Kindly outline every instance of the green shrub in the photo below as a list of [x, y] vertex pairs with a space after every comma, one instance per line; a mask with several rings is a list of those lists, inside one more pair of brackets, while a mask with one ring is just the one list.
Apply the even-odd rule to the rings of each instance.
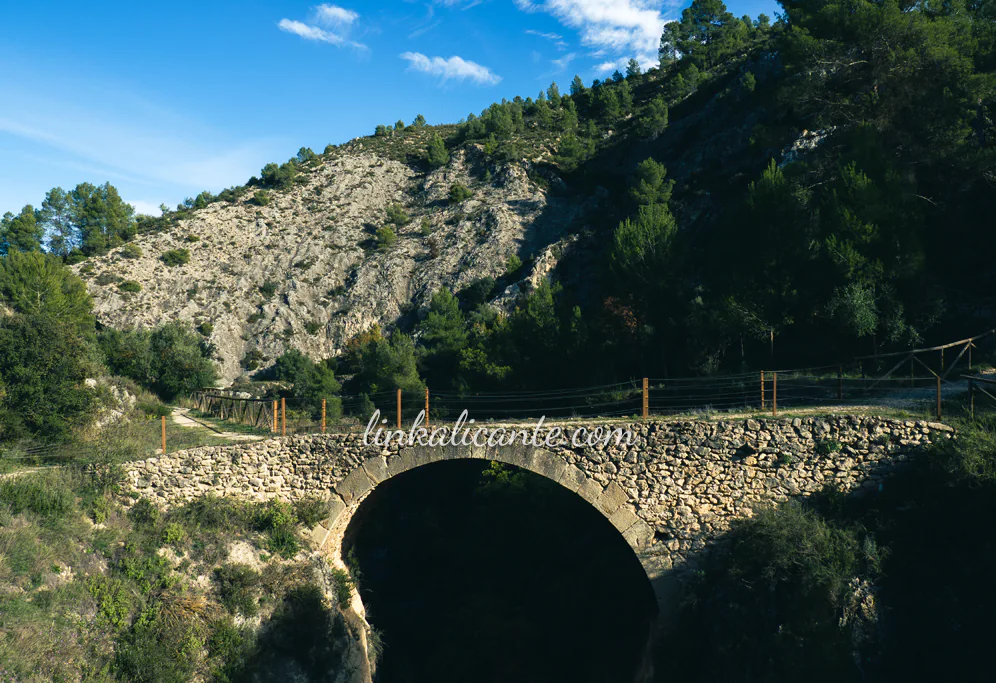
[[215, 569], [214, 579], [218, 586], [220, 600], [225, 607], [234, 614], [250, 617], [256, 615], [258, 611], [257, 598], [259, 590], [260, 574], [250, 566], [242, 564], [228, 563]]
[[123, 279], [118, 275], [109, 271], [104, 271], [97, 276], [94, 280], [95, 284], [102, 286], [105, 286], [119, 282]]
[[198, 325], [197, 329], [200, 334], [205, 337], [210, 337], [213, 332], [213, 323], [206, 321]]
[[340, 609], [344, 610], [349, 607], [352, 593], [353, 581], [349, 573], [345, 570], [338, 567], [334, 567], [330, 570], [334, 583], [334, 589], [336, 602]]
[[124, 626], [132, 608], [131, 595], [122, 581], [100, 575], [95, 575], [88, 578], [86, 582], [87, 589], [97, 603], [98, 618], [116, 629]]
[[270, 501], [256, 507], [254, 518], [254, 526], [261, 531], [267, 531], [276, 528], [289, 527], [293, 525], [296, 521], [294, 509], [290, 504], [280, 501]]
[[200, 241], [200, 237], [196, 235], [190, 234], [189, 234], [185, 236], [184, 241], [188, 242], [189, 243], [195, 243]]
[[121, 291], [129, 293], [136, 293], [141, 292], [142, 288], [141, 284], [136, 281], [132, 280], [123, 280], [118, 286]]
[[263, 284], [258, 287], [258, 291], [267, 299], [271, 299], [276, 292], [278, 285], [275, 281], [270, 280], [266, 280]]
[[237, 500], [212, 496], [206, 496], [189, 503], [173, 511], [171, 515], [177, 519], [183, 520], [187, 526], [200, 530], [217, 531], [232, 531], [246, 526], [249, 522], [246, 505]]
[[331, 513], [331, 502], [327, 499], [314, 496], [308, 496], [297, 501], [293, 504], [294, 512], [298, 520], [310, 529], [328, 518]]
[[311, 320], [313, 321], [308, 321], [304, 324], [306, 332], [310, 335], [314, 335], [320, 331], [322, 327], [321, 323]]
[[269, 192], [265, 190], [256, 191], [251, 199], [252, 203], [258, 206], [266, 206], [270, 203], [271, 199]]
[[376, 231], [376, 240], [378, 249], [382, 252], [388, 251], [396, 242], [397, 238], [393, 230], [388, 226], [383, 226]]
[[184, 265], [190, 261], [190, 252], [186, 249], [176, 249], [172, 250], [168, 250], [161, 255], [160, 260], [166, 265], [172, 267]]
[[457, 204], [461, 203], [472, 196], [473, 192], [469, 188], [459, 183], [455, 183], [451, 185], [449, 192], [449, 200], [451, 204]]
[[266, 549], [272, 553], [288, 559], [292, 558], [300, 551], [300, 543], [295, 530], [291, 527], [275, 527], [266, 532]]
[[252, 652], [254, 641], [247, 629], [239, 628], [230, 617], [225, 617], [213, 623], [207, 642], [209, 656], [216, 658], [221, 662], [213, 680], [223, 683], [227, 683], [242, 679], [241, 671]]
[[421, 222], [420, 227], [420, 232], [422, 236], [427, 237], [432, 234], [433, 230], [432, 224], [427, 217], [424, 217]]
[[247, 371], [252, 371], [257, 369], [267, 359], [262, 352], [257, 349], [251, 349], [246, 352], [240, 362], [240, 366]]
[[387, 207], [386, 213], [387, 215], [387, 222], [399, 227], [406, 224], [410, 221], [410, 217], [400, 204], [392, 204]]
[[815, 452], [819, 455], [828, 455], [841, 451], [843, 446], [837, 439], [818, 439], [815, 445]]
[[206, 636], [203, 624], [183, 609], [182, 602], [171, 597], [167, 600], [158, 601], [142, 611], [131, 628], [118, 639], [115, 650], [115, 667], [118, 680], [123, 680], [147, 683], [184, 683], [194, 679], [194, 673], [204, 647]]
[[187, 539], [187, 532], [183, 525], [176, 522], [171, 522], [164, 527], [162, 538], [162, 544], [178, 547]]
[[123, 258], [132, 259], [140, 258], [143, 254], [142, 249], [137, 245], [133, 243], [128, 243], [120, 249], [119, 253]]
[[162, 514], [160, 509], [146, 498], [141, 498], [128, 510], [128, 516], [137, 526], [151, 528], [157, 524]]
[[516, 254], [511, 254], [506, 263], [506, 274], [509, 276], [513, 276], [521, 270], [523, 264], [520, 258]]

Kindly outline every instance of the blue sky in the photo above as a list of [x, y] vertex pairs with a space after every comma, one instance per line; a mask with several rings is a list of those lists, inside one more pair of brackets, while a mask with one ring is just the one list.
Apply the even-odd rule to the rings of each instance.
[[[162, 202], [173, 205], [206, 189], [214, 192], [244, 182], [268, 161], [284, 161], [305, 145], [316, 150], [372, 132], [375, 125], [425, 115], [430, 123], [453, 122], [504, 97], [534, 95], [554, 79], [565, 89], [576, 72], [587, 82], [603, 77], [633, 56], [648, 64], [654, 58], [661, 25], [679, 14], [684, 5], [660, 0], [409, 0], [315, 2], [238, 0], [92, 2], [41, 0], [0, 4], [0, 213], [39, 203], [50, 187], [109, 181], [140, 210], [151, 212]], [[774, 0], [744, 0], [728, 3], [734, 15], [779, 12]]]

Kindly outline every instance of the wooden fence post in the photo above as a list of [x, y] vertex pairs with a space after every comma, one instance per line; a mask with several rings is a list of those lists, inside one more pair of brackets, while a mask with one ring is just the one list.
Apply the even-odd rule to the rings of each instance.
[[278, 430], [278, 402], [274, 398], [272, 407], [273, 409], [272, 432], [275, 434]]
[[970, 403], [970, 416], [973, 420], [975, 417], [975, 410], [974, 387], [974, 383], [972, 378], [968, 378], [968, 388]]
[[426, 386], [425, 395], [425, 417], [426, 429], [429, 425], [429, 390]]
[[765, 408], [765, 375], [764, 371], [760, 371], [760, 388], [761, 408], [762, 412]]
[[936, 415], [937, 419], [941, 419], [942, 414], [941, 401], [941, 377], [938, 375], [936, 378]]
[[648, 378], [644, 377], [642, 381], [642, 419], [647, 420], [649, 412]]
[[777, 372], [773, 372], [772, 375], [773, 382], [772, 399], [772, 404], [773, 416], [777, 416]]
[[397, 390], [397, 428], [400, 430], [402, 427], [402, 391], [399, 387]]
[[842, 366], [838, 366], [838, 400], [841, 401], [843, 400], [843, 385]]
[[286, 402], [285, 398], [280, 398], [281, 410], [281, 432], [282, 436], [286, 436]]
[[167, 453], [166, 446], [166, 417], [162, 415], [161, 424], [161, 433], [162, 453], [164, 457]]
[[326, 401], [327, 401], [324, 397], [322, 400], [321, 423], [321, 431], [323, 434], [326, 433]]
[[972, 368], [972, 348], [974, 345], [972, 341], [968, 341], [968, 368], [970, 372]]

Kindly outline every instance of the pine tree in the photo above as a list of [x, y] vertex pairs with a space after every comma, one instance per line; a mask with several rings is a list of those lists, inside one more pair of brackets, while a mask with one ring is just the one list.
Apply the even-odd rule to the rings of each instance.
[[40, 219], [48, 235], [50, 252], [60, 256], [65, 256], [79, 245], [79, 236], [72, 221], [72, 207], [70, 195], [61, 188], [57, 187], [47, 192], [39, 213]]
[[628, 77], [635, 77], [641, 75], [642, 71], [639, 62], [635, 58], [631, 58], [627, 64], [626, 75]]
[[428, 162], [432, 168], [438, 168], [444, 166], [449, 162], [450, 156], [442, 139], [438, 133], [433, 135], [427, 150]]
[[0, 220], [0, 255], [16, 252], [40, 251], [44, 233], [43, 226], [38, 222], [36, 212], [31, 205], [26, 205], [18, 215], [7, 212]]
[[586, 92], [586, 88], [582, 80], [579, 75], [575, 75], [572, 81], [570, 88], [570, 92], [572, 96], [577, 96], [582, 94]]

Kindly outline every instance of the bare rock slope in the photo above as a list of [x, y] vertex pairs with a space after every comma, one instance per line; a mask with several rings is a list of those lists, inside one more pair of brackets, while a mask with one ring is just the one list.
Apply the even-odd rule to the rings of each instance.
[[[174, 319], [198, 325], [214, 345], [224, 381], [231, 381], [250, 367], [266, 367], [287, 348], [295, 348], [317, 359], [337, 355], [349, 339], [376, 323], [389, 330], [404, 314], [422, 312], [435, 291], [443, 286], [456, 291], [479, 278], [503, 276], [509, 256], [533, 257], [538, 269], [548, 272], [569, 240], [567, 235], [588, 207], [583, 203], [552, 197], [528, 176], [528, 162], [489, 168], [488, 176], [480, 173], [481, 159], [468, 158], [475, 150], [457, 153], [447, 166], [424, 175], [403, 164], [348, 145], [330, 152], [290, 190], [271, 193], [271, 202], [261, 207], [252, 201], [252, 191], [238, 202], [217, 202], [181, 221], [167, 232], [144, 234], [134, 240], [142, 255], [130, 258], [121, 248], [76, 266], [94, 298], [98, 320], [113, 327], [151, 326]], [[374, 231], [386, 224], [386, 208], [400, 203], [411, 220], [395, 228], [398, 240], [388, 248], [379, 248]], [[541, 274], [524, 268], [521, 282], [512, 284], [496, 299], [507, 306], [511, 292], [527, 288]], [[185, 265], [167, 266], [161, 258], [165, 251], [187, 249], [191, 257]], [[473, 190], [473, 197], [457, 204], [448, 200], [451, 184], [460, 182]], [[128, 292], [120, 286], [125, 281], [137, 282], [141, 291]]]

